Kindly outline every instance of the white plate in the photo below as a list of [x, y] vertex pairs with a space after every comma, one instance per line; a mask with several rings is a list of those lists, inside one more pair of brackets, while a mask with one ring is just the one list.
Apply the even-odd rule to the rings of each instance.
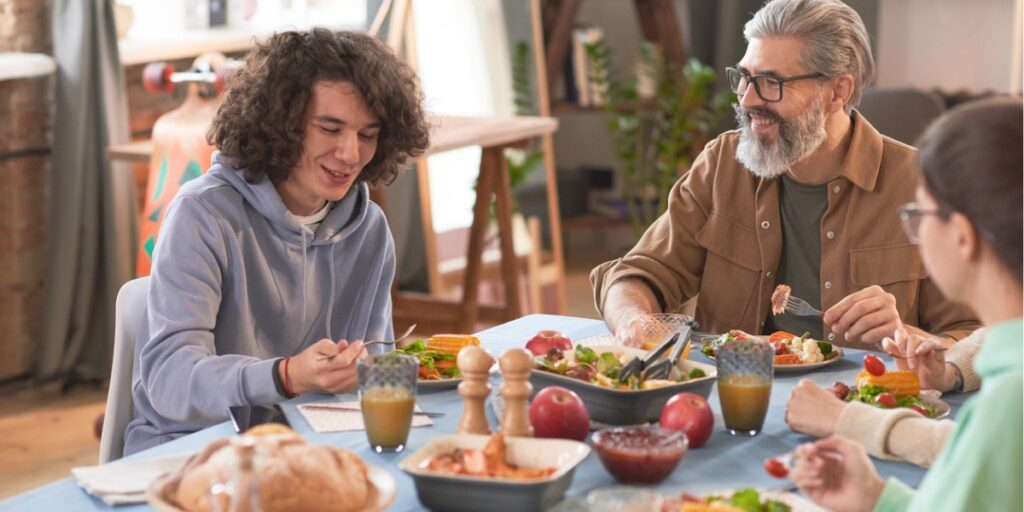
[[464, 379], [459, 378], [431, 380], [419, 379], [417, 382], [417, 389], [428, 389], [430, 390], [455, 388]]
[[[826, 510], [816, 505], [807, 499], [793, 492], [789, 492], [774, 490], [757, 489], [763, 503], [768, 499], [782, 502], [791, 508], [793, 512], [822, 512]], [[700, 495], [702, 496], [721, 496], [726, 497], [730, 496], [739, 489], [731, 489], [718, 492], [706, 493]], [[670, 504], [670, 501], [679, 497], [679, 494], [672, 496], [667, 496], [664, 501], [666, 505]], [[668, 510], [664, 504], [662, 510]]]

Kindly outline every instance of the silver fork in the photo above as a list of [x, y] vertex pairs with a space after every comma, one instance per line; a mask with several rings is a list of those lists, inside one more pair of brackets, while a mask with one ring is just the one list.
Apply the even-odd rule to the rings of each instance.
[[804, 300], [791, 295], [787, 297], [785, 305], [785, 310], [790, 313], [800, 316], [822, 316], [822, 312], [814, 308]]
[[[393, 341], [385, 341], [377, 340], [364, 342], [363, 346], [366, 347], [375, 344], [380, 344], [391, 345], [396, 344], [410, 335], [416, 327], [418, 325], [413, 324], [399, 337]], [[336, 354], [322, 356], [317, 358], [316, 361], [325, 361], [334, 359], [338, 354]]]

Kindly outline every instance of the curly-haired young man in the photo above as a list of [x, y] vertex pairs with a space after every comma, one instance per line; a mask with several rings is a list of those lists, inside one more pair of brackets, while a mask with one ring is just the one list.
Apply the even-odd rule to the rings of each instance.
[[395, 269], [394, 243], [381, 209], [369, 200], [368, 184], [389, 184], [410, 158], [424, 154], [429, 138], [416, 74], [379, 41], [363, 34], [317, 29], [276, 34], [249, 54], [244, 68], [231, 78], [229, 91], [207, 135], [219, 149], [207, 174], [184, 185], [170, 207], [154, 255], [146, 317], [139, 333], [133, 379], [134, 419], [126, 430], [126, 455], [225, 420], [229, 405], [269, 405], [308, 391], [335, 393], [352, 389], [356, 383], [355, 360], [366, 353], [359, 339], [392, 337], [390, 289]]

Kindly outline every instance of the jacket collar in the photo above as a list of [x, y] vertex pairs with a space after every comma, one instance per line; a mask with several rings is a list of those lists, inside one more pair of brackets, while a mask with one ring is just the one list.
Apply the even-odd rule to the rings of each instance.
[[854, 110], [851, 116], [851, 126], [853, 133], [848, 150], [843, 160], [840, 176], [844, 177], [858, 187], [868, 191], [873, 191], [877, 183], [883, 155], [883, 137], [858, 111]]

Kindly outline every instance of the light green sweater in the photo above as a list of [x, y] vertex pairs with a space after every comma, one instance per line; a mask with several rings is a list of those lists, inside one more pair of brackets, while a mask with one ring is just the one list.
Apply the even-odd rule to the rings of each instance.
[[984, 346], [975, 362], [975, 369], [983, 382], [980, 392], [963, 406], [956, 419], [957, 426], [941, 454], [927, 474], [916, 492], [895, 479], [888, 480], [876, 507], [877, 511], [927, 511], [940, 510], [963, 511], [998, 510], [1024, 510], [1022, 501], [1024, 437], [1024, 345], [1024, 320], [1018, 319], [990, 327]]

